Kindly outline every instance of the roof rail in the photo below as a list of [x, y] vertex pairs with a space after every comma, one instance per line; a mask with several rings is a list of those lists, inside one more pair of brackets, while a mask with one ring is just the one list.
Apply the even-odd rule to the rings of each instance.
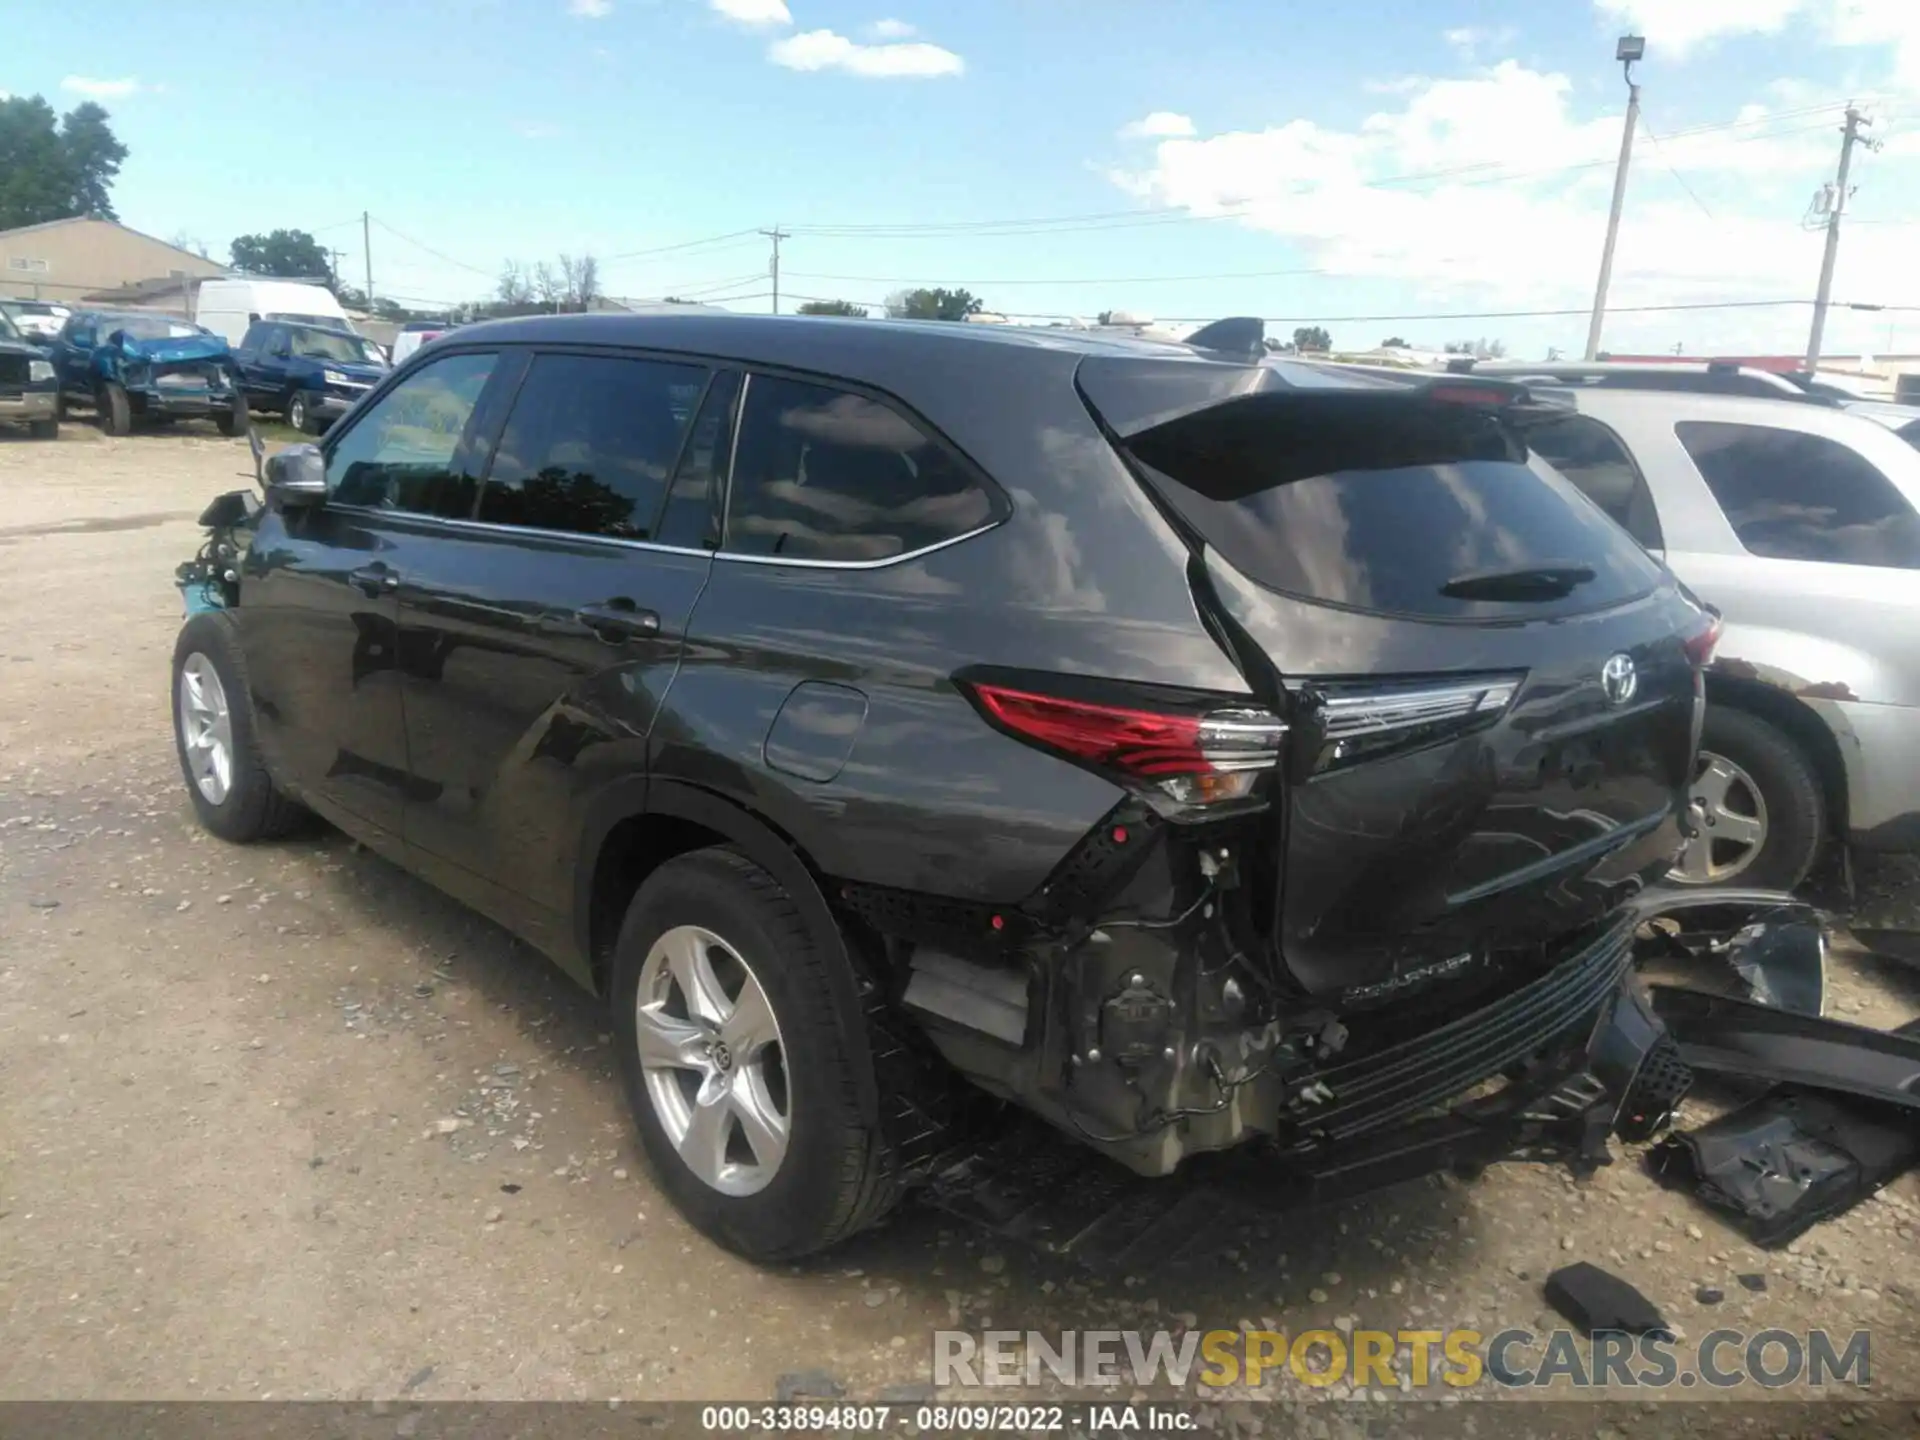
[[1833, 407], [1837, 402], [1826, 396], [1812, 393], [1775, 372], [1715, 359], [1703, 363], [1543, 362], [1477, 362], [1470, 359], [1448, 363], [1450, 372], [1599, 388], [1644, 390], [1758, 397]]

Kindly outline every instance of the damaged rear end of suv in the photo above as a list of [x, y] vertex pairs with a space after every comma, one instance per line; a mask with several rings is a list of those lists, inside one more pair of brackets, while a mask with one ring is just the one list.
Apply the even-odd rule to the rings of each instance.
[[1024, 932], [997, 956], [924, 947], [912, 953], [904, 999], [954, 1066], [1141, 1174], [1166, 1176], [1191, 1155], [1239, 1149], [1321, 1196], [1548, 1146], [1591, 1164], [1617, 1127], [1644, 1133], [1660, 1123], [1679, 1085], [1647, 1007], [1630, 973], [1636, 899], [1678, 850], [1716, 620], [1571, 486], [1528, 469], [1523, 431], [1536, 407], [1522, 387], [1381, 381], [1327, 367], [1250, 360], [1238, 369], [1203, 336], [1186, 357], [1090, 356], [1077, 368], [1076, 389], [1138, 486], [1181, 539], [1194, 611], [1245, 682], [1245, 693], [1191, 693], [1087, 677], [967, 667], [957, 677], [988, 725], [1111, 782], [1124, 795], [1016, 913], [988, 921]]

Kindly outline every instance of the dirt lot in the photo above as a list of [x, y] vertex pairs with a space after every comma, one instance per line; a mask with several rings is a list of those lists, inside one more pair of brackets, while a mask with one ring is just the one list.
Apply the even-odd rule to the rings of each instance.
[[[1090, 1277], [916, 1208], [819, 1264], [761, 1273], [702, 1241], [661, 1202], [636, 1154], [596, 1006], [521, 945], [333, 833], [250, 850], [223, 845], [194, 827], [170, 743], [167, 664], [180, 610], [170, 571], [198, 543], [193, 518], [211, 495], [242, 483], [245, 446], [191, 430], [114, 441], [73, 425], [57, 445], [0, 436], [0, 1164], [0, 1397], [767, 1397], [786, 1372], [825, 1370], [858, 1397], [928, 1381], [930, 1331], [1185, 1326], [1550, 1326], [1538, 1280], [1559, 1263], [1591, 1258], [1640, 1284], [1692, 1338], [1720, 1326], [1873, 1331], [1873, 1393], [1920, 1400], [1920, 1183], [1913, 1176], [1784, 1253], [1761, 1253], [1624, 1162], [1577, 1186], [1556, 1170], [1508, 1165], [1469, 1185], [1426, 1181], [1340, 1212], [1234, 1220], [1155, 1271]], [[1914, 977], [1840, 963], [1838, 1013], [1889, 1026], [1920, 1010]], [[1920, 893], [1911, 864], [1864, 870], [1861, 891], [1876, 920], [1912, 923]]]

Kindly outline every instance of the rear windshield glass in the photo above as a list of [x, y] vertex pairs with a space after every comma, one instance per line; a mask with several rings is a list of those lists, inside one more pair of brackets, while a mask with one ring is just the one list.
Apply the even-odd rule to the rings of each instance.
[[1647, 594], [1661, 570], [1620, 528], [1564, 479], [1527, 468], [1525, 445], [1483, 410], [1395, 395], [1267, 392], [1238, 399], [1170, 421], [1133, 437], [1126, 446], [1164, 500], [1231, 564], [1262, 585], [1307, 599], [1375, 612], [1459, 619], [1506, 619], [1586, 612]]

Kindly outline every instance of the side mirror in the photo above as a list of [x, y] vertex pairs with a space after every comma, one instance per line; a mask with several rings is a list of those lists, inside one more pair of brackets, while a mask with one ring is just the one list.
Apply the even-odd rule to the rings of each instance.
[[265, 484], [269, 502], [276, 503], [282, 510], [314, 507], [324, 503], [327, 495], [324, 461], [320, 448], [311, 444], [300, 444], [285, 448], [267, 459], [265, 465]]

